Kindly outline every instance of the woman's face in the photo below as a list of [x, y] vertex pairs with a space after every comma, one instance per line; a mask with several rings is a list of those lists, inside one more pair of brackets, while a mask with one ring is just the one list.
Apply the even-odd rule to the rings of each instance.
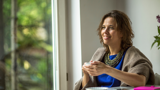
[[116, 45], [120, 45], [121, 44], [121, 40], [123, 35], [122, 34], [118, 29], [117, 31], [117, 24], [115, 19], [111, 17], [107, 17], [104, 21], [102, 25], [101, 34], [103, 41], [103, 43], [109, 46]]

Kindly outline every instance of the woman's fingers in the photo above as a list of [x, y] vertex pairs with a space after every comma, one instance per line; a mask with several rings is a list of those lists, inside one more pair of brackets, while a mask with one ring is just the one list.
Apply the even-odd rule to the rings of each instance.
[[87, 69], [86, 67], [87, 71], [92, 72], [96, 72], [98, 68], [97, 65], [92, 65], [88, 68]]
[[88, 74], [88, 72], [84, 64], [82, 67], [82, 70], [84, 74]]
[[93, 71], [94, 72], [87, 72], [92, 76], [98, 76], [99, 74], [98, 73]]
[[100, 61], [90, 61], [91, 65], [87, 65], [84, 63], [83, 67], [85, 71], [89, 72], [87, 73], [90, 74], [92, 76], [97, 76], [103, 73], [102, 72], [101, 70], [103, 65]]
[[101, 63], [100, 61], [92, 61], [91, 64], [93, 65], [97, 65]]
[[97, 67], [97, 65], [88, 65], [83, 67], [86, 67], [84, 68], [92, 69], [96, 69]]

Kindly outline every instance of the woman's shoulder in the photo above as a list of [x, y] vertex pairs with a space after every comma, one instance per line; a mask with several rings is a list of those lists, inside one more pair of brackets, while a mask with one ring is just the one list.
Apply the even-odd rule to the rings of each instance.
[[127, 63], [131, 63], [134, 64], [132, 63], [143, 62], [149, 62], [147, 63], [151, 64], [150, 60], [137, 48], [135, 46], [131, 46], [131, 48], [130, 46], [126, 52], [124, 63], [127, 62], [125, 63], [129, 62]]
[[100, 55], [106, 52], [106, 49], [104, 47], [100, 47], [95, 51], [94, 55], [99, 55], [100, 53]]
[[102, 52], [106, 50], [104, 47], [99, 47], [99, 49], [98, 47], [96, 51], [98, 52]]
[[96, 49], [93, 55], [97, 54], [101, 54], [107, 51], [106, 50], [104, 47], [100, 47]]
[[131, 48], [130, 46], [126, 52], [126, 55], [132, 56], [141, 57], [147, 58], [139, 49], [134, 46], [131, 46]]
[[134, 46], [130, 46], [132, 47], [129, 47], [127, 51], [129, 52], [133, 52], [138, 51], [140, 52], [140, 50]]
[[95, 52], [92, 57], [91, 60], [96, 61], [97, 61], [101, 59], [102, 59], [103, 55], [105, 54], [106, 50], [104, 47], [99, 47]]

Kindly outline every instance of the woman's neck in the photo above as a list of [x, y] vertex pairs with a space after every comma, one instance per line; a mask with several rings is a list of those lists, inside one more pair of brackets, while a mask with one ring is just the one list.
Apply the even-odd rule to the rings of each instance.
[[121, 49], [121, 47], [119, 46], [109, 46], [110, 54], [111, 55], [115, 55], [119, 53]]

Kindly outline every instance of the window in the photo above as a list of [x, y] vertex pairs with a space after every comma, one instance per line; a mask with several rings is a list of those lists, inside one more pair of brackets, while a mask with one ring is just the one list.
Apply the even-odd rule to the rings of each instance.
[[[1, 54], [0, 61], [0, 74], [1, 72], [0, 79], [0, 89], [3, 90], [12, 90], [14, 85], [18, 90], [54, 90], [53, 85], [53, 77], [55, 76], [53, 70], [53, 66], [57, 64], [53, 64], [53, 50], [52, 35], [53, 37], [52, 30], [52, 11], [51, 0], [17, 0], [17, 5], [17, 9], [16, 13], [16, 17], [11, 17], [11, 14], [12, 4], [11, 0], [1, 0], [0, 3], [2, 7], [0, 7], [0, 15], [1, 19], [0, 21], [1, 27], [0, 39], [1, 37], [0, 46], [1, 44], [0, 51], [0, 56]], [[16, 38], [15, 37], [16, 43], [12, 42], [13, 38], [11, 38], [11, 34], [13, 35], [11, 31], [11, 23], [12, 19], [14, 19], [18, 21], [15, 25], [17, 28], [15, 32], [17, 34], [14, 34]], [[15, 81], [16, 83], [11, 82], [12, 80], [12, 75], [11, 70], [15, 70]], [[14, 52], [16, 58], [14, 62], [12, 62], [13, 56], [10, 55]], [[13, 52], [11, 48], [13, 44], [15, 47]], [[14, 64], [14, 68], [10, 66]]]
[[67, 61], [66, 52], [66, 15], [65, 11], [66, 5], [66, 0], [53, 0], [52, 3], [52, 13], [55, 13], [53, 14], [52, 15], [52, 26], [54, 26], [53, 28], [54, 32], [53, 43], [54, 47], [54, 51], [55, 51], [53, 55], [54, 57], [54, 66], [53, 64], [54, 68], [54, 90], [67, 90], [67, 66], [66, 59]]

